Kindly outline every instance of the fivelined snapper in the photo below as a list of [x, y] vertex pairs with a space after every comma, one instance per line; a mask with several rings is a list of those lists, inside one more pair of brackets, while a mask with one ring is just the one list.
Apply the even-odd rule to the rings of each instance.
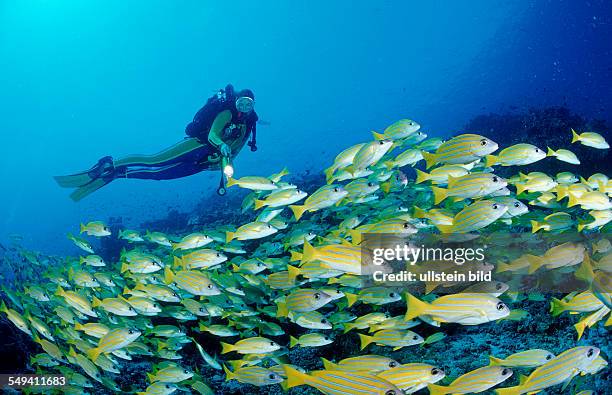
[[432, 384], [428, 384], [427, 386], [431, 395], [460, 394], [477, 393], [485, 391], [494, 386], [506, 380], [512, 376], [513, 372], [510, 368], [498, 366], [485, 366], [466, 373], [455, 380], [447, 386], [443, 386]]
[[344, 326], [344, 333], [347, 333], [353, 329], [365, 329], [377, 324], [379, 324], [392, 317], [387, 313], [375, 312], [373, 313], [369, 313], [358, 318], [352, 322], [346, 323]]
[[328, 303], [332, 300], [331, 296], [319, 290], [306, 288], [301, 288], [293, 291], [285, 297], [284, 301], [278, 301], [277, 304], [278, 308], [277, 313], [277, 317], [285, 317], [290, 312], [304, 312], [316, 310]]
[[576, 155], [573, 152], [566, 149], [559, 149], [555, 151], [549, 147], [547, 147], [547, 152], [546, 156], [556, 157], [557, 160], [572, 164], [579, 165], [580, 161]]
[[89, 288], [97, 288], [101, 286], [95, 278], [94, 278], [92, 274], [86, 271], [79, 269], [75, 270], [71, 268], [69, 270], [69, 279], [75, 284], [80, 287]]
[[436, 137], [432, 137], [423, 141], [415, 147], [421, 150], [430, 151], [435, 151], [440, 145], [444, 143], [444, 142], [445, 141], [440, 138]]
[[80, 294], [74, 291], [65, 291], [63, 288], [59, 287], [58, 288], [55, 295], [62, 297], [66, 302], [70, 306], [81, 313], [91, 317], [98, 317], [97, 313], [93, 310], [91, 304], [87, 298]]
[[369, 181], [368, 179], [355, 179], [343, 187], [347, 191], [347, 195], [344, 201], [350, 201], [358, 199], [372, 194], [379, 190], [380, 186], [379, 184], [373, 181]]
[[251, 240], [266, 237], [273, 234], [277, 232], [278, 230], [268, 223], [254, 221], [241, 226], [234, 232], [228, 231], [226, 233], [226, 244], [235, 239], [238, 240]]
[[382, 140], [377, 140], [364, 144], [361, 148], [355, 155], [351, 164], [344, 169], [354, 176], [361, 171], [365, 170], [370, 166], [375, 164], [393, 147], [393, 142], [387, 138]]
[[94, 296], [92, 302], [92, 307], [97, 308], [99, 307], [108, 312], [116, 315], [123, 316], [137, 316], [138, 314], [129, 303], [127, 303], [124, 299], [118, 298], [106, 298], [101, 300]]
[[[52, 341], [56, 341], [52, 334], [51, 330], [45, 322], [39, 318], [26, 311], [24, 315], [28, 320], [33, 328], [39, 333], [49, 340]], [[3, 311], [5, 306], [0, 307], [0, 311]]]
[[344, 168], [352, 164], [354, 158], [357, 153], [366, 143], [361, 143], [352, 146], [344, 150], [337, 155], [334, 160], [333, 164], [324, 171], [325, 176], [328, 183], [330, 183], [333, 175], [336, 170]]
[[325, 369], [333, 371], [346, 371], [350, 372], [355, 371], [361, 371], [373, 374], [378, 374], [401, 365], [395, 360], [386, 356], [375, 355], [371, 354], [372, 355], [363, 355], [346, 358], [336, 363], [333, 363], [325, 358], [321, 358]]
[[580, 177], [580, 179], [581, 183], [586, 185], [593, 189], [599, 189], [602, 184], [605, 186], [608, 183], [609, 179], [605, 174], [599, 173], [595, 173], [590, 176], [585, 180], [584, 178]]
[[[576, 329], [578, 335], [577, 340], [579, 340], [582, 336], [584, 331], [587, 327], [591, 327], [601, 320], [610, 313], [611, 309], [604, 305], [598, 310], [580, 320], [578, 323], [574, 324], [574, 328]], [[607, 321], [604, 325], [608, 324]]]
[[550, 311], [553, 316], [557, 316], [567, 311], [574, 313], [592, 312], [598, 310], [604, 306], [604, 305], [592, 291], [584, 291], [568, 299], [565, 298], [560, 300], [556, 298], [551, 298], [551, 306]]
[[358, 301], [368, 304], [381, 305], [392, 303], [401, 300], [401, 295], [398, 293], [393, 291], [386, 287], [381, 286], [377, 287], [371, 287], [360, 290], [357, 295], [346, 292], [345, 293], [348, 303], [348, 308]]
[[228, 178], [226, 185], [229, 187], [236, 185], [242, 188], [248, 189], [256, 191], [267, 191], [274, 190], [278, 188], [276, 184], [272, 181], [266, 177], [254, 176], [246, 176], [239, 179], [236, 179], [232, 177]]
[[209, 236], [202, 233], [193, 233], [184, 237], [183, 237], [181, 241], [177, 243], [172, 243], [172, 250], [186, 250], [199, 248], [204, 246], [212, 242], [214, 240]]
[[26, 321], [22, 315], [18, 312], [14, 310], [7, 307], [3, 300], [0, 306], [0, 311], [6, 314], [8, 320], [9, 320], [20, 330], [28, 335], [32, 336], [32, 333]]
[[489, 356], [489, 365], [492, 366], [517, 367], [522, 367], [533, 368], [538, 367], [555, 358], [555, 355], [546, 350], [540, 349], [532, 349], [515, 353], [505, 358], [497, 358], [493, 356]]
[[409, 222], [400, 218], [391, 218], [378, 222], [365, 224], [350, 230], [348, 232], [351, 236], [352, 241], [355, 245], [359, 245], [362, 241], [363, 234], [389, 234], [394, 235], [391, 237], [398, 237], [402, 235], [406, 236], [418, 233], [416, 227]]
[[407, 302], [407, 311], [405, 317], [406, 321], [417, 317], [428, 316], [435, 322], [446, 323], [458, 323], [464, 325], [476, 325], [496, 320], [508, 316], [510, 312], [509, 308], [501, 301], [497, 298], [489, 294], [467, 293], [463, 293], [440, 296], [431, 303], [424, 302], [406, 292]]
[[177, 383], [188, 379], [193, 377], [193, 372], [189, 371], [189, 370], [174, 364], [169, 365], [161, 368], [153, 373], [147, 373], [147, 377], [151, 383], [156, 382], [173, 383]]
[[568, 207], [572, 207], [576, 205], [580, 205], [583, 210], [607, 210], [612, 208], [612, 203], [610, 199], [607, 194], [597, 191], [593, 191], [591, 192], [587, 192], [583, 194], [579, 197], [570, 192], [569, 195]]
[[541, 221], [531, 220], [532, 229], [532, 233], [536, 233], [540, 230], [542, 230], [550, 232], [554, 231], [558, 231], [570, 228], [575, 223], [572, 217], [569, 213], [561, 212], [557, 212], [544, 217]]
[[340, 170], [331, 178], [330, 182], [343, 181], [367, 177], [375, 173], [370, 169], [365, 169], [352, 171], [352, 167], [348, 167]]
[[77, 247], [89, 253], [93, 254], [95, 253], [91, 245], [85, 240], [79, 237], [77, 237], [69, 233], [66, 237], [73, 242]]
[[445, 371], [439, 368], [428, 364], [420, 363], [408, 363], [389, 369], [377, 374], [377, 376], [386, 380], [397, 386], [399, 388], [406, 394], [411, 394], [425, 387], [429, 384], [436, 383], [445, 377]]
[[330, 184], [321, 187], [305, 200], [303, 205], [291, 205], [288, 207], [293, 211], [296, 221], [300, 219], [305, 211], [311, 212], [332, 206], [340, 201], [348, 195], [348, 192], [341, 186]]
[[140, 235], [138, 231], [126, 229], [124, 230], [120, 230], [118, 235], [119, 239], [123, 239], [132, 242], [142, 242], [145, 240]]
[[433, 153], [422, 151], [422, 155], [426, 162], [426, 167], [429, 168], [439, 163], [450, 164], [466, 164], [474, 161], [494, 152], [498, 149], [498, 144], [488, 138], [474, 134], [462, 134], [451, 139], [445, 142]]
[[434, 204], [438, 204], [448, 197], [453, 197], [458, 200], [481, 197], [488, 195], [493, 192], [505, 187], [508, 182], [504, 179], [491, 173], [472, 173], [456, 178], [448, 176], [448, 189], [432, 186], [432, 191], [434, 195]]
[[239, 341], [233, 345], [228, 343], [220, 342], [222, 349], [221, 353], [224, 354], [235, 351], [241, 354], [264, 354], [273, 352], [282, 348], [277, 343], [264, 337], [251, 337]]
[[277, 373], [269, 369], [258, 366], [248, 366], [239, 368], [232, 372], [224, 364], [223, 368], [226, 375], [226, 381], [232, 380], [236, 380], [239, 382], [253, 385], [258, 387], [281, 383], [285, 380]]
[[554, 193], [550, 192], [540, 192], [539, 196], [529, 202], [529, 204], [541, 207], [554, 209], [558, 209], [562, 207], [558, 202]]
[[417, 149], [409, 148], [399, 154], [393, 159], [384, 162], [384, 165], [389, 169], [395, 168], [399, 168], [410, 165], [414, 165], [423, 159], [422, 155], [421, 150]]
[[469, 172], [465, 167], [457, 165], [446, 165], [434, 169], [429, 173], [424, 172], [418, 169], [415, 169], [417, 175], [415, 183], [418, 184], [426, 181], [430, 181], [435, 184], [443, 186], [447, 185], [449, 177], [459, 178], [468, 174]]
[[112, 233], [109, 227], [100, 221], [93, 221], [86, 224], [80, 224], [80, 234], [85, 233], [90, 236], [103, 237], [112, 235]]
[[606, 149], [610, 148], [608, 143], [603, 136], [597, 133], [593, 132], [586, 132], [579, 134], [573, 129], [571, 129], [572, 135], [572, 139], [571, 143], [579, 142], [580, 144], [594, 148], [601, 149]]
[[82, 257], [84, 256], [79, 257], [79, 263], [94, 267], [102, 267], [106, 266], [106, 265], [104, 261], [101, 256], [95, 255], [89, 255], [85, 257]]
[[581, 243], [566, 242], [548, 249], [541, 257], [530, 255], [529, 257], [530, 265], [528, 273], [533, 273], [543, 266], [550, 270], [557, 268], [578, 265], [583, 261], [585, 252], [585, 246]]
[[128, 328], [116, 328], [111, 330], [99, 340], [97, 346], [87, 351], [87, 355], [94, 363], [102, 353], [110, 353], [123, 348], [137, 339], [141, 334], [141, 332], [137, 330]]
[[257, 216], [256, 221], [261, 222], [269, 222], [273, 220], [282, 212], [284, 208], [280, 207], [282, 208], [267, 208], [265, 209]]
[[595, 229], [600, 228], [612, 221], [612, 210], [609, 209], [605, 210], [592, 210], [588, 213], [594, 220], [590, 222], [584, 222], [577, 225], [578, 232], [582, 232], [585, 229]]
[[530, 192], [546, 192], [551, 190], [558, 185], [556, 181], [552, 178], [545, 174], [539, 174], [536, 176], [529, 177], [521, 173], [520, 174], [521, 181], [514, 184], [517, 191], [517, 195], [522, 193], [525, 191]]
[[415, 205], [413, 214], [414, 218], [427, 219], [431, 221], [435, 225], [452, 225], [453, 221], [453, 213], [450, 211], [442, 209], [431, 209], [426, 211], [420, 208]]
[[399, 329], [397, 330], [405, 329], [409, 329], [419, 325], [422, 322], [418, 320], [410, 320], [408, 321], [404, 320], [404, 315], [399, 315], [384, 320], [384, 321], [374, 324], [370, 325], [369, 330], [370, 333], [378, 331], [382, 329]]
[[322, 314], [316, 311], [310, 311], [308, 312], [303, 312], [297, 313], [289, 312], [288, 315], [291, 321], [304, 328], [311, 329], [332, 329], [333, 327], [329, 320]]
[[174, 265], [186, 269], [191, 269], [202, 268], [206, 269], [220, 264], [227, 261], [228, 257], [224, 254], [216, 250], [210, 249], [201, 249], [192, 252], [181, 257], [174, 257]]
[[299, 230], [287, 235], [283, 245], [284, 245], [285, 251], [291, 247], [297, 247], [303, 245], [305, 241], [309, 241], [313, 240], [316, 236], [315, 232], [303, 230]]
[[394, 146], [392, 147], [396, 147], [398, 146], [402, 148], [405, 148], [409, 146], [413, 146], [419, 143], [424, 140], [428, 137], [426, 133], [422, 131], [416, 131], [418, 132], [414, 133], [407, 137], [400, 140], [398, 140], [394, 141]]
[[101, 375], [99, 370], [93, 362], [83, 355], [76, 353], [74, 349], [71, 347], [69, 348], [68, 359], [73, 363], [81, 367], [86, 374], [97, 381], [101, 383]]
[[291, 189], [283, 189], [274, 191], [268, 195], [265, 199], [256, 199], [254, 202], [254, 209], [257, 210], [265, 206], [274, 208], [275, 207], [281, 207], [293, 204], [303, 199], [307, 196], [307, 193], [297, 188]]
[[503, 204], [489, 200], [479, 200], [467, 206], [454, 216], [452, 225], [436, 224], [436, 227], [443, 233], [466, 233], [481, 229], [489, 225], [504, 215], [509, 208]]
[[128, 299], [119, 296], [124, 300], [131, 305], [138, 314], [148, 316], [154, 316], [163, 311], [161, 306], [153, 300], [145, 297], [132, 296]]
[[290, 347], [292, 348], [297, 346], [304, 347], [319, 347], [327, 345], [333, 343], [333, 339], [327, 335], [319, 333], [309, 333], [301, 336], [297, 338], [290, 336]]
[[560, 184], [571, 184], [575, 183], [579, 181], [578, 177], [574, 174], [570, 172], [561, 172], [556, 174], [556, 181]]
[[373, 136], [376, 140], [385, 140], [383, 139], [398, 140], [403, 139], [411, 135], [416, 132], [420, 129], [420, 125], [416, 122], [412, 120], [408, 119], [402, 119], [395, 122], [386, 128], [382, 134], [374, 131], [372, 132]]
[[372, 343], [382, 346], [388, 346], [393, 347], [393, 352], [404, 347], [420, 344], [424, 342], [424, 340], [421, 336], [410, 330], [386, 329], [382, 329], [370, 336], [363, 334], [358, 334], [361, 342], [361, 350], [362, 350]]
[[566, 388], [572, 378], [585, 369], [598, 356], [600, 351], [598, 348], [590, 346], [580, 346], [565, 351], [543, 365], [537, 368], [517, 386], [505, 388], [499, 388], [495, 390], [498, 395], [519, 395], [525, 393], [534, 393], [561, 383], [565, 383], [563, 387], [562, 391]]
[[324, 370], [310, 372], [310, 374], [303, 373], [285, 364], [284, 368], [287, 379], [287, 388], [291, 388], [302, 385], [307, 385], [317, 389], [326, 394], [331, 395], [361, 394], [376, 395], [401, 395], [402, 391], [390, 382], [372, 375], [361, 372], [332, 371]]
[[172, 247], [172, 243], [167, 235], [161, 232], [151, 232], [147, 230], [145, 236], [146, 239], [150, 242], [160, 245], [170, 247]]
[[176, 292], [172, 289], [168, 287], [163, 285], [153, 284], [145, 284], [139, 283], [131, 290], [125, 288], [123, 291], [124, 294], [130, 294], [136, 296], [149, 297], [160, 301], [171, 302], [179, 302], [181, 300]]
[[361, 275], [361, 251], [362, 247], [346, 242], [339, 244], [332, 244], [313, 247], [310, 243], [305, 242], [303, 252], [301, 259], [302, 264], [316, 260], [323, 262], [328, 268], [341, 271], [345, 273]]
[[546, 154], [542, 149], [530, 144], [521, 143], [506, 148], [500, 151], [500, 152], [497, 156], [493, 155], [487, 155], [485, 158], [485, 167], [491, 167], [495, 165], [507, 166], [526, 165], [534, 163], [545, 158]]
[[215, 283], [208, 277], [200, 271], [192, 270], [185, 270], [177, 271], [175, 275], [169, 267], [166, 267], [164, 273], [164, 279], [167, 284], [176, 284], [176, 286], [194, 295], [203, 296], [208, 296], [219, 295], [221, 292]]
[[588, 185], [581, 183], [576, 184], [570, 184], [558, 185], [555, 189], [557, 196], [557, 201], [561, 201], [562, 199], [571, 195], [575, 197], [579, 197], [588, 192], [593, 191]]
[[153, 255], [134, 250], [122, 254], [122, 262], [120, 272], [124, 273], [128, 271], [132, 273], [148, 274], [156, 272], [163, 268], [163, 264], [159, 258]]

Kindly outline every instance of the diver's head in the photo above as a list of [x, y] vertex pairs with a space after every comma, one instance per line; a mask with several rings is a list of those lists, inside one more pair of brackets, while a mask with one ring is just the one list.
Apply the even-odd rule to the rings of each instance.
[[244, 89], [236, 93], [236, 97], [235, 106], [238, 111], [242, 113], [250, 113], [253, 111], [255, 102], [254, 101], [254, 93], [249, 89]]

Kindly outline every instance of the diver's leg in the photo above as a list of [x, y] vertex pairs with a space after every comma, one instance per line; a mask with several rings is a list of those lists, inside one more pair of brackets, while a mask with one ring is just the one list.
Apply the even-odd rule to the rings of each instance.
[[126, 171], [123, 177], [129, 179], [167, 180], [181, 178], [201, 172], [203, 168], [198, 162], [188, 162], [173, 164], [162, 167], [154, 168], [150, 167], [132, 168]]
[[[204, 146], [195, 139], [186, 139], [155, 155], [135, 155], [113, 162], [112, 157], [105, 157], [99, 160], [97, 164], [90, 169], [84, 172], [68, 176], [59, 176], [55, 178], [60, 186], [65, 187], [78, 188], [71, 195], [73, 200], [78, 201], [99, 189], [117, 178], [125, 178], [127, 173], [135, 167], [140, 171], [148, 169], [153, 173], [156, 171], [162, 174], [173, 174], [158, 170], [180, 163], [186, 160], [194, 160], [210, 150], [209, 146]], [[148, 179], [158, 179], [154, 176], [142, 177]], [[138, 175], [138, 171], [134, 174]]]
[[142, 166], [161, 167], [172, 164], [183, 162], [186, 154], [187, 156], [194, 151], [201, 149], [204, 145], [194, 138], [188, 138], [162, 151], [152, 155], [132, 155], [118, 160], [113, 163], [116, 168], [134, 166]]
[[197, 146], [191, 145], [180, 156], [174, 156], [166, 161], [153, 164], [139, 164], [132, 162], [125, 164], [118, 165], [115, 170], [115, 178], [150, 179], [161, 180], [179, 178], [200, 172], [206, 168], [204, 164], [208, 162], [211, 152], [211, 148], [206, 145], [198, 144]]

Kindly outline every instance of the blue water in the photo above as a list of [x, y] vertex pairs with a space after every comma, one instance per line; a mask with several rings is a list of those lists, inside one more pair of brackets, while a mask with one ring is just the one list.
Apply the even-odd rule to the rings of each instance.
[[259, 117], [271, 124], [258, 129], [258, 152], [243, 151], [235, 163], [237, 175], [265, 175], [287, 166], [293, 172], [322, 169], [342, 147], [370, 138], [369, 133], [405, 116], [417, 120], [430, 135], [443, 136], [460, 129], [471, 117], [483, 113], [561, 104], [588, 117], [611, 119], [612, 89], [612, 12], [606, 1], [438, 2], [357, 2], [351, 1], [275, 2], [233, 1], [229, 4], [196, 1], [0, 1], [0, 175], [3, 185], [0, 197], [0, 241], [21, 233], [26, 246], [50, 253], [72, 251], [64, 233], [78, 230], [78, 222], [122, 216], [127, 226], [163, 216], [169, 208], [187, 210], [217, 186], [218, 174], [204, 173], [174, 182], [119, 180], [76, 205], [51, 177], [89, 168], [99, 157], [110, 154], [116, 158], [132, 153], [152, 153], [183, 139], [185, 126], [213, 91], [231, 82], [237, 87], [254, 89]]

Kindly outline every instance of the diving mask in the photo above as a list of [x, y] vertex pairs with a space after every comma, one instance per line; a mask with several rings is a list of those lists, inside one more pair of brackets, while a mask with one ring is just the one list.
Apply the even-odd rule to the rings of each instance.
[[250, 113], [254, 108], [254, 100], [249, 97], [245, 96], [243, 96], [236, 99], [235, 105], [237, 110], [242, 113]]

